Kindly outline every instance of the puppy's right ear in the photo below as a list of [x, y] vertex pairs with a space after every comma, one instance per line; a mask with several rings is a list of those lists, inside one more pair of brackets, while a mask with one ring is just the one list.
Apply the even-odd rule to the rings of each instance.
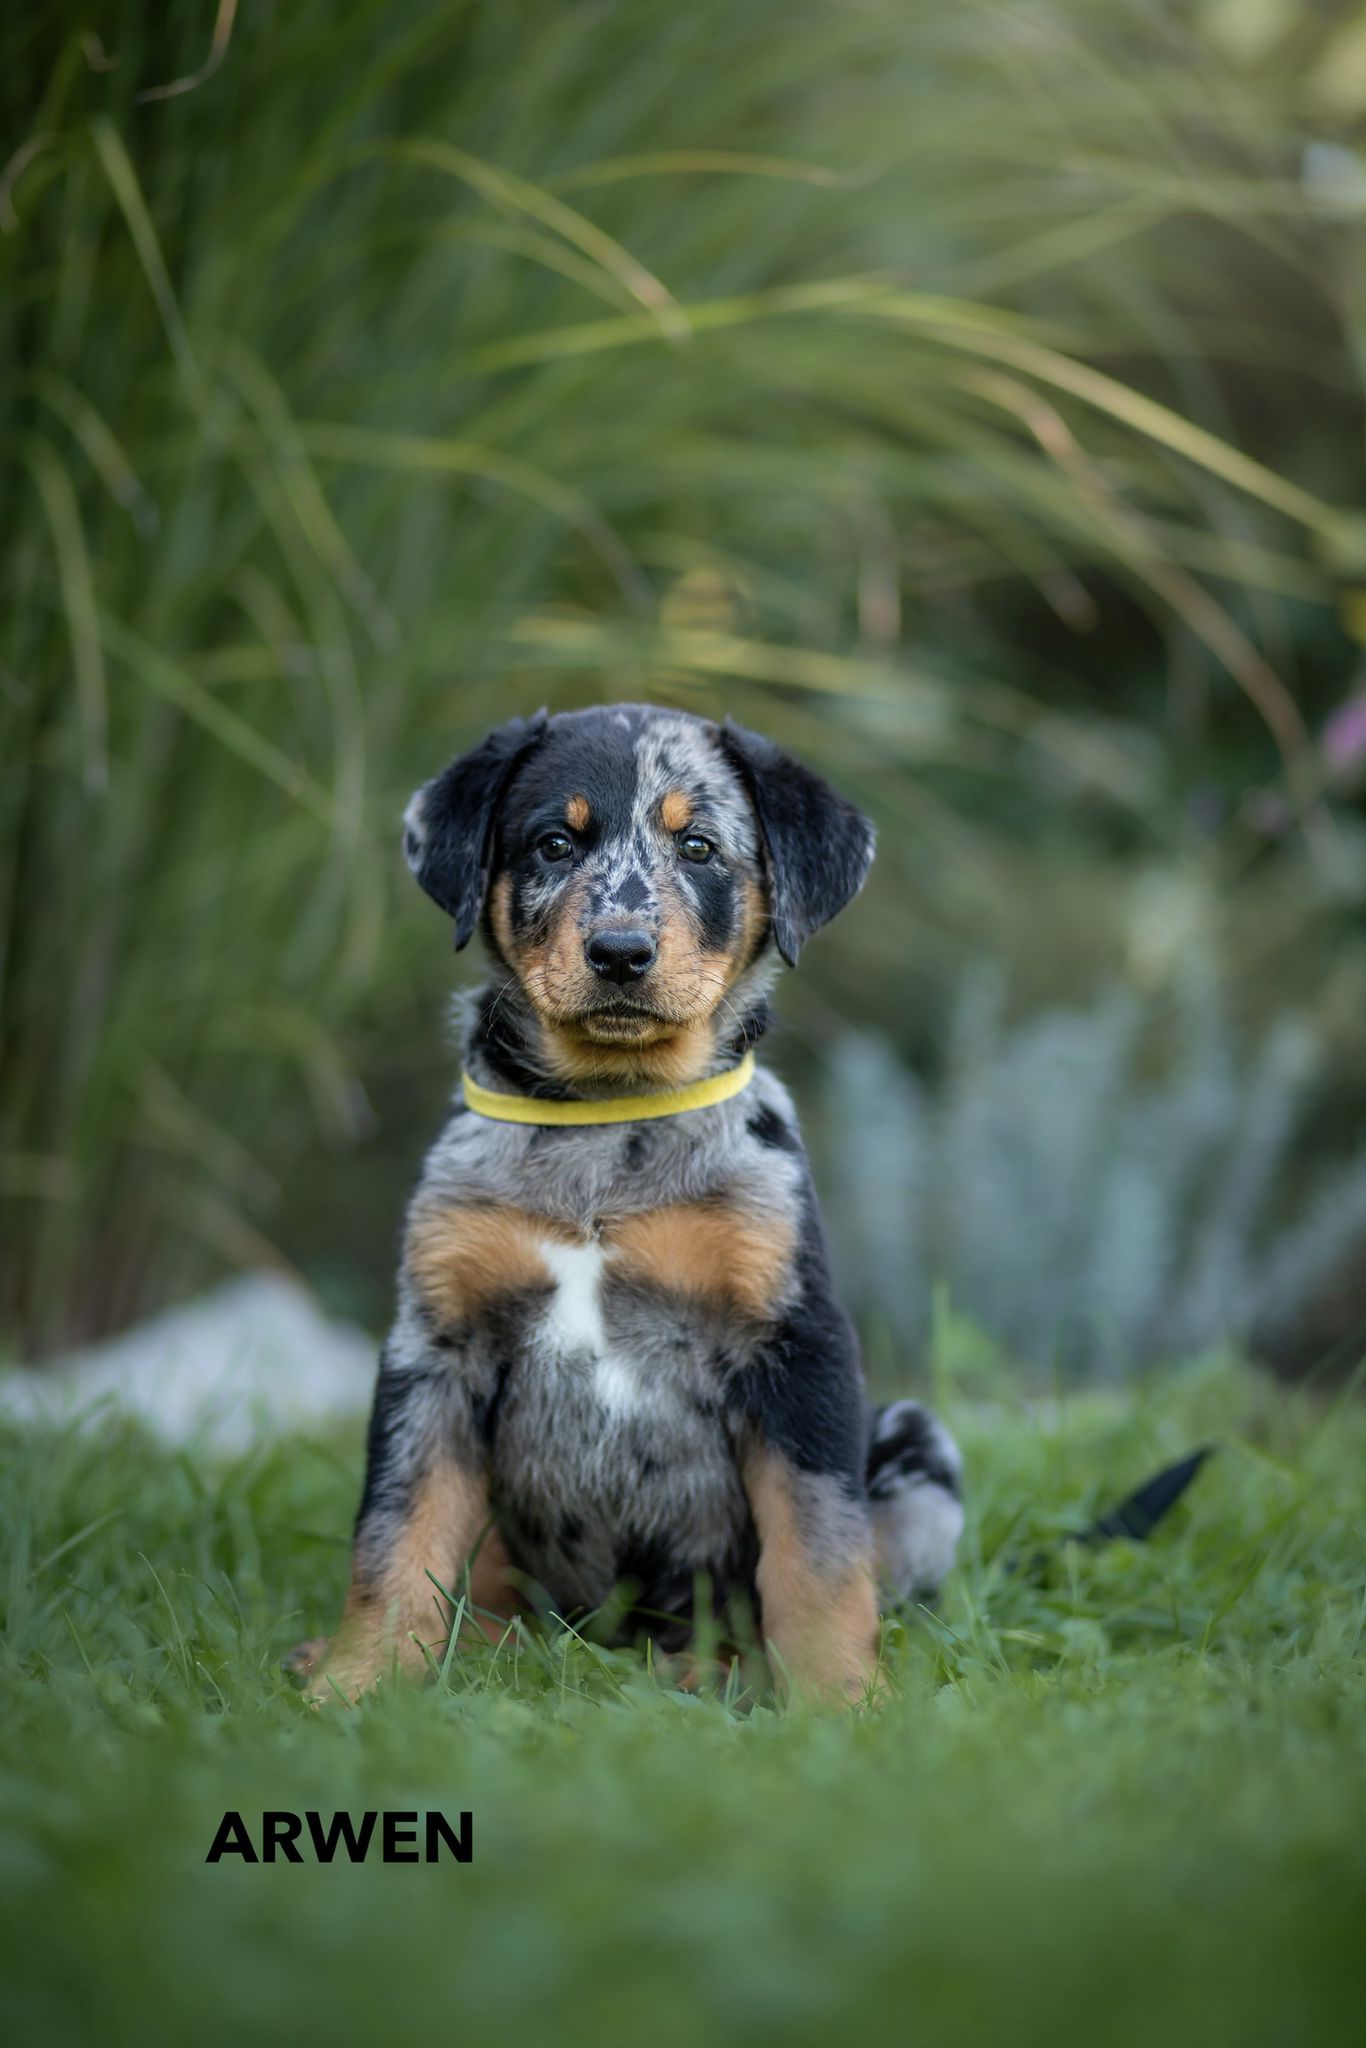
[[493, 732], [472, 751], [457, 758], [415, 793], [404, 816], [404, 851], [410, 867], [422, 888], [455, 920], [455, 950], [465, 947], [479, 922], [489, 887], [496, 807], [513, 774], [540, 741], [548, 721], [544, 709], [529, 719], [513, 719]]

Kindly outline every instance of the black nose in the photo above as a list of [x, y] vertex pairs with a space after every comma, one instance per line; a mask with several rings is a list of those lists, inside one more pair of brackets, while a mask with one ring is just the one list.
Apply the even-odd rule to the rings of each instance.
[[586, 952], [589, 963], [597, 974], [608, 980], [622, 984], [638, 979], [646, 973], [656, 960], [657, 946], [649, 933], [639, 928], [608, 927], [594, 934], [587, 942]]

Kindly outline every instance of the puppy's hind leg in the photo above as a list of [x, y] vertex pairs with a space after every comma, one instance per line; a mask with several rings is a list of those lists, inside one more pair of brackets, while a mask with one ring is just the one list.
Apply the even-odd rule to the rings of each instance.
[[954, 1439], [929, 1410], [913, 1400], [899, 1400], [872, 1409], [866, 1469], [866, 1487], [874, 1535], [874, 1567], [886, 1607], [931, 1600], [950, 1569], [964, 1520], [961, 1496], [962, 1458]]

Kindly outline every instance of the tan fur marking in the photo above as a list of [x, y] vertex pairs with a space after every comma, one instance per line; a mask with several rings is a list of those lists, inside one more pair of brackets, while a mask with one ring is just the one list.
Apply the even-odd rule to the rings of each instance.
[[[316, 1700], [337, 1697], [327, 1679], [314, 1677], [326, 1666], [337, 1686], [351, 1698], [384, 1675], [390, 1652], [378, 1596], [354, 1579], [337, 1639], [318, 1637], [299, 1643], [282, 1661], [282, 1667], [298, 1679], [315, 1679], [311, 1689]], [[481, 1637], [497, 1645], [525, 1605], [512, 1579], [513, 1563], [499, 1528], [489, 1525], [469, 1566], [468, 1599], [473, 1612], [467, 1611], [460, 1641]], [[405, 1633], [392, 1646], [401, 1666], [419, 1677], [427, 1664]], [[429, 1536], [425, 1531], [404, 1544], [410, 1558], [420, 1554]], [[442, 1579], [459, 1598], [465, 1565], [459, 1563], [451, 1579]], [[439, 1608], [433, 1610], [436, 1622], [436, 1653], [442, 1649], [443, 1619]], [[423, 1588], [434, 1594], [424, 1566], [420, 1566]], [[439, 1550], [449, 1548], [438, 1533]], [[424, 1634], [427, 1616], [415, 1633]], [[467, 1504], [472, 1510], [477, 1501], [473, 1495]], [[435, 1563], [430, 1568], [442, 1576]]]
[[395, 1660], [400, 1672], [419, 1677], [428, 1668], [421, 1644], [439, 1657], [449, 1631], [449, 1618], [427, 1572], [455, 1593], [460, 1571], [490, 1513], [486, 1480], [444, 1458], [434, 1464], [418, 1485], [407, 1516], [390, 1540], [377, 1569], [367, 1563], [354, 1569], [341, 1624], [323, 1671], [314, 1679], [310, 1695], [320, 1703], [336, 1696], [335, 1687], [351, 1700], [384, 1678]]
[[425, 1303], [444, 1324], [463, 1322], [489, 1302], [526, 1289], [550, 1289], [554, 1280], [540, 1253], [544, 1242], [576, 1241], [575, 1234], [547, 1219], [511, 1206], [493, 1205], [420, 1209], [410, 1223], [405, 1254], [406, 1267]]
[[752, 877], [744, 876], [742, 884], [742, 905], [738, 937], [732, 953], [732, 965], [737, 972], [743, 970], [754, 957], [767, 918], [767, 903], [762, 889]]
[[582, 929], [588, 884], [580, 879], [569, 885], [558, 903], [548, 937], [543, 942], [523, 948], [513, 961], [537, 1012], [545, 1019], [577, 1012], [590, 1004], [599, 987], [584, 957]]
[[619, 1268], [633, 1278], [669, 1291], [728, 1302], [749, 1318], [760, 1322], [773, 1314], [790, 1271], [794, 1241], [793, 1225], [785, 1218], [746, 1213], [720, 1203], [669, 1204], [622, 1220], [607, 1236]]
[[709, 1020], [668, 1028], [667, 1034], [648, 1041], [616, 1045], [593, 1042], [551, 1025], [545, 1029], [547, 1059], [558, 1077], [573, 1082], [614, 1085], [642, 1083], [654, 1089], [684, 1086], [706, 1074], [715, 1052], [715, 1035]]
[[469, 1600], [476, 1611], [470, 1618], [470, 1625], [477, 1628], [492, 1642], [499, 1643], [512, 1619], [523, 1611], [524, 1605], [511, 1576], [515, 1568], [502, 1533], [495, 1524], [487, 1530], [470, 1565]]
[[660, 817], [665, 829], [671, 832], [681, 832], [691, 821], [693, 814], [692, 801], [686, 793], [680, 790], [673, 790], [665, 794], [660, 805]]
[[587, 799], [582, 794], [575, 794], [568, 799], [565, 808], [566, 821], [575, 832], [585, 831], [591, 819], [591, 809]]
[[497, 878], [490, 893], [490, 922], [499, 948], [506, 959], [511, 960], [515, 944], [512, 931], [510, 910], [512, 886], [511, 876], [503, 872]]
[[875, 1676], [878, 1618], [873, 1574], [867, 1558], [824, 1566], [803, 1538], [790, 1470], [782, 1458], [768, 1451], [750, 1460], [743, 1475], [761, 1545], [757, 1579], [765, 1638], [777, 1653], [779, 1685], [814, 1704], [852, 1704], [862, 1699]]

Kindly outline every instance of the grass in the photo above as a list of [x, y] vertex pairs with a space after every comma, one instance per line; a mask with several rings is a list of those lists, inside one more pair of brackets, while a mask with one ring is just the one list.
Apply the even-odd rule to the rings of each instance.
[[[124, 1429], [8, 1437], [1, 1494], [8, 1617], [0, 1678], [0, 1975], [10, 2037], [70, 2043], [551, 2039], [565, 2043], [898, 2040], [932, 2043], [1333, 2043], [1359, 2040], [1366, 1907], [1363, 1505], [1366, 1418], [1357, 1402], [1277, 1389], [1240, 1365], [1212, 1360], [1127, 1392], [1032, 1404], [945, 1367], [939, 1393], [968, 1450], [972, 1504], [964, 1558], [940, 1609], [888, 1631], [896, 1698], [877, 1716], [833, 1722], [665, 1691], [634, 1656], [595, 1653], [568, 1634], [460, 1659], [441, 1689], [376, 1697], [359, 1712], [310, 1716], [275, 1673], [280, 1650], [335, 1616], [360, 1445], [278, 1444], [219, 1468]], [[204, 1852], [227, 1809], [472, 1809], [476, 1854], [471, 1866], [205, 1867]], [[1084, 1550], [1062, 1536], [1164, 1459], [1211, 1438], [1221, 1452], [1150, 1545]], [[1043, 1577], [1008, 1567], [1043, 1549]]]

